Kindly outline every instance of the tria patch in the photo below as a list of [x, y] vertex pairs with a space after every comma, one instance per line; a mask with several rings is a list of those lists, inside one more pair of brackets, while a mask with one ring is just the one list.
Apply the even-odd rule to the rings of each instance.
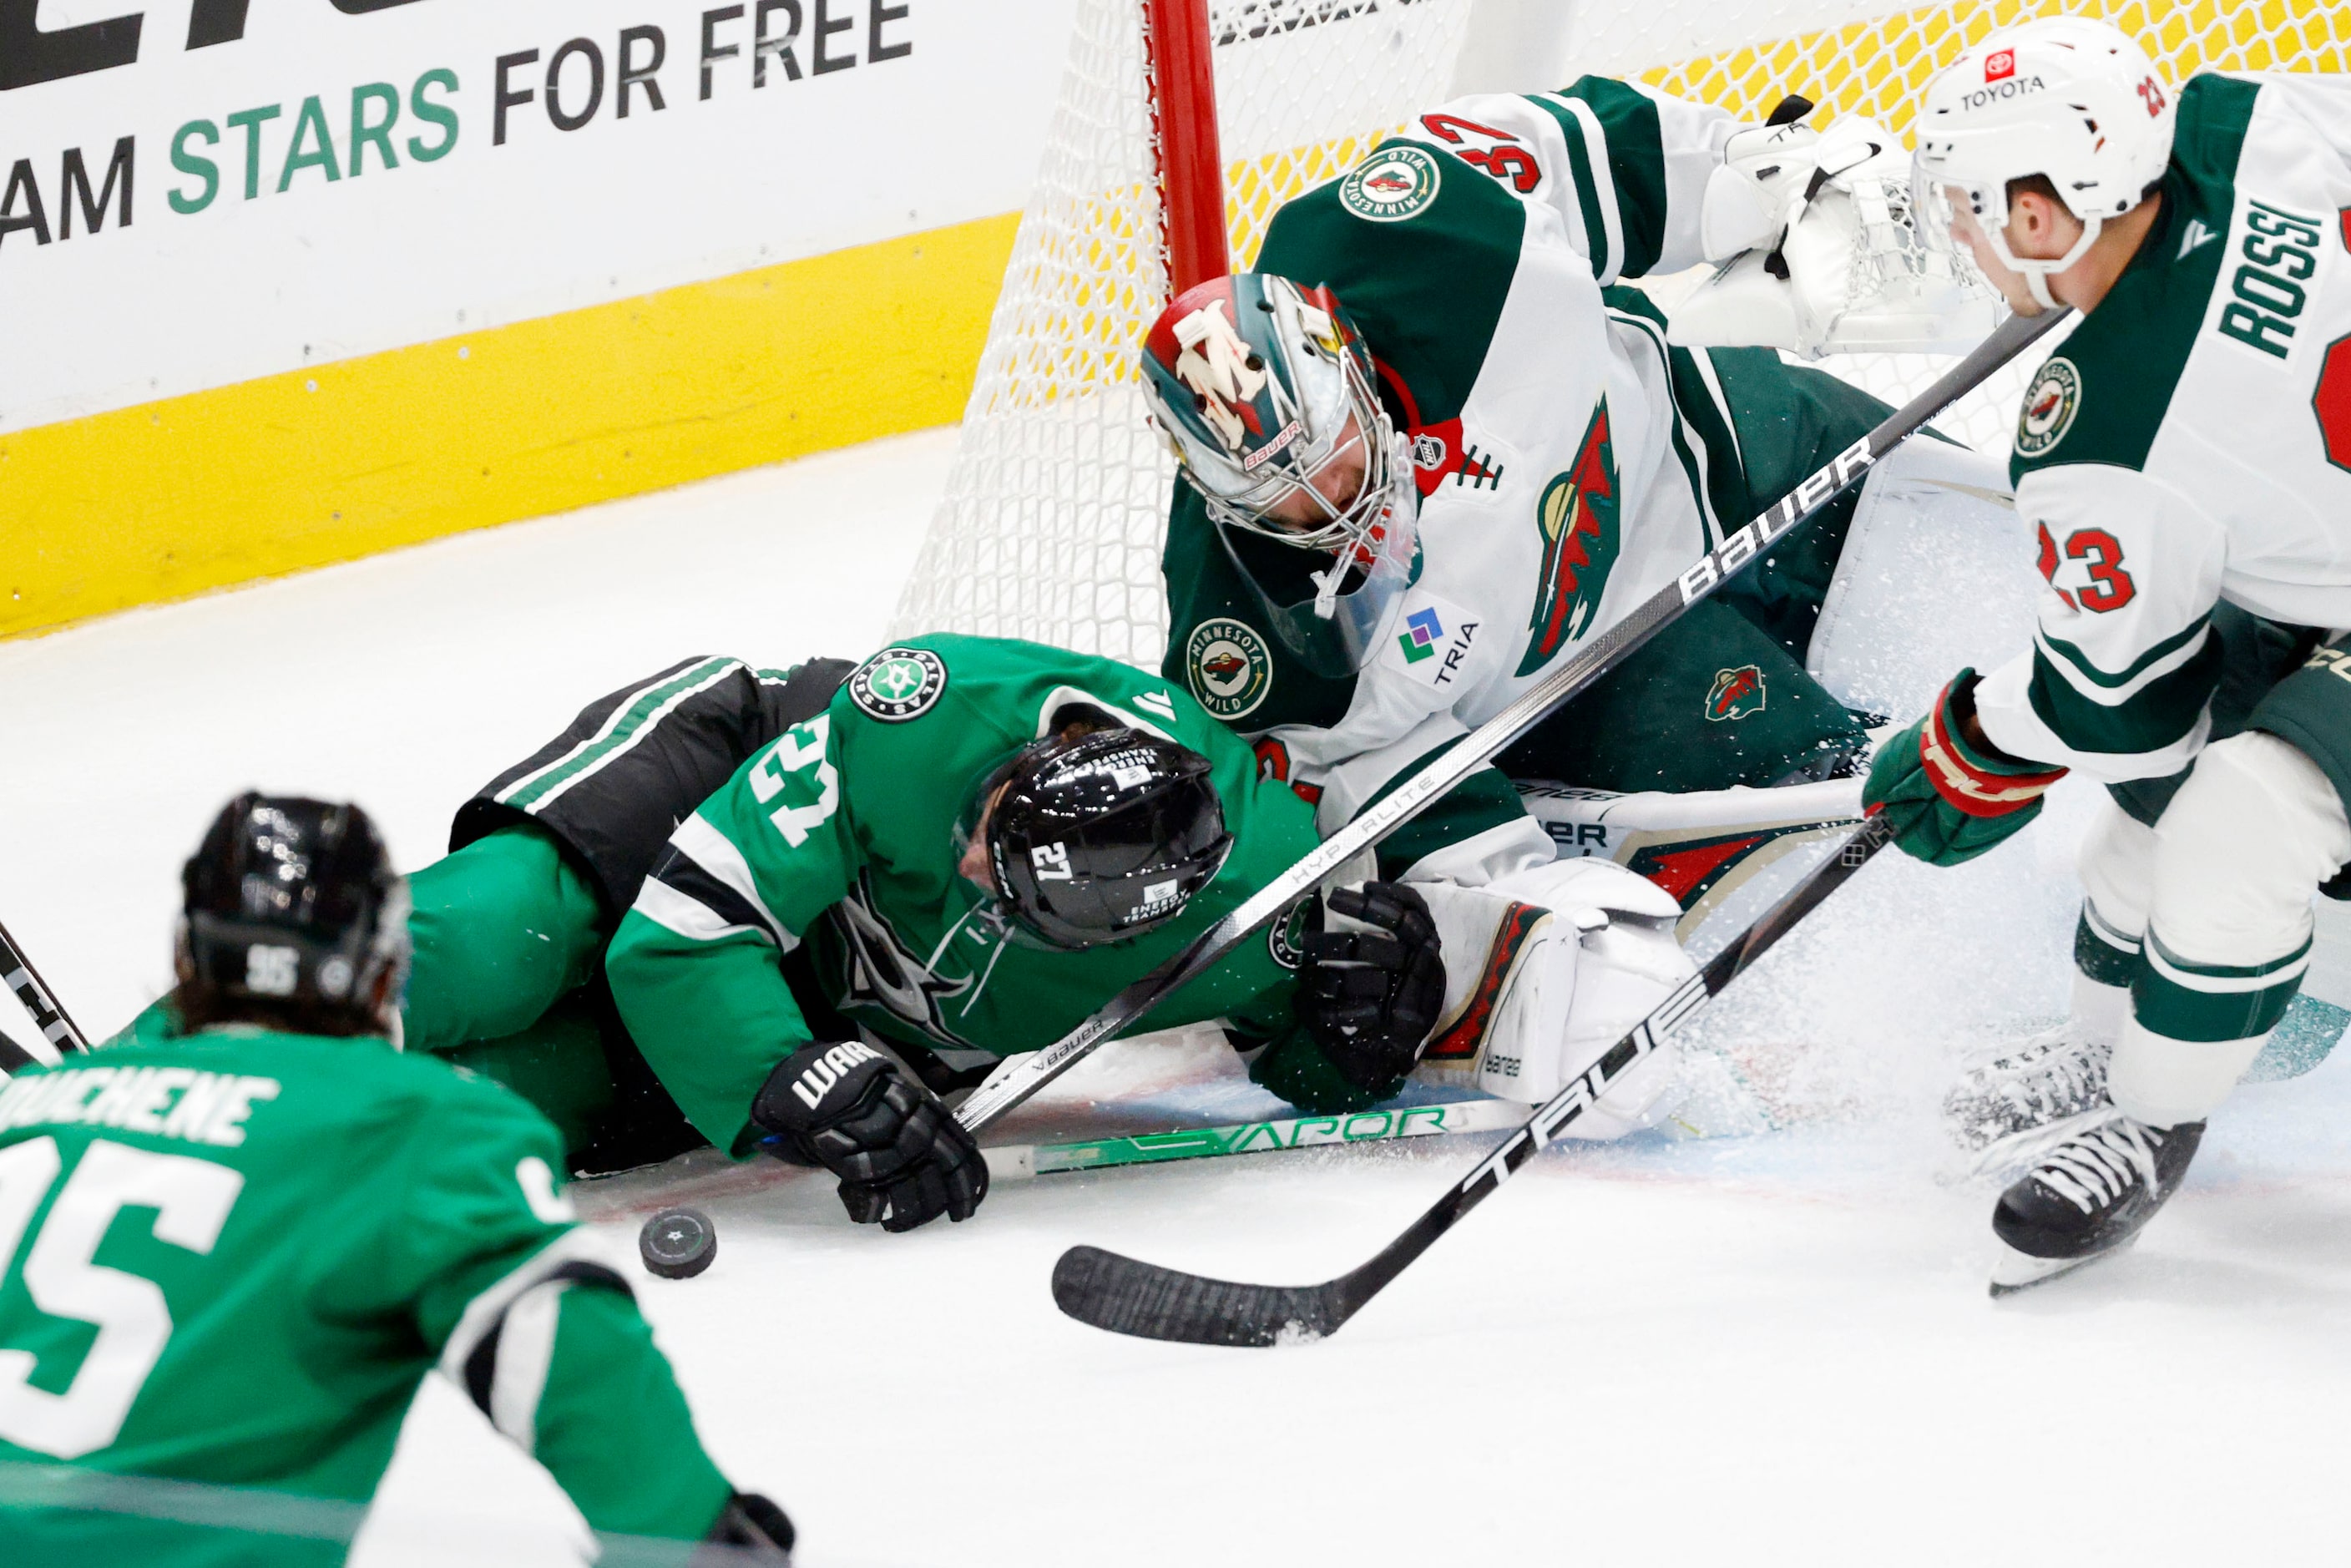
[[846, 684], [852, 701], [860, 710], [883, 722], [898, 723], [915, 719], [934, 706], [946, 687], [948, 676], [943, 660], [930, 650], [898, 647], [883, 650], [852, 673]]
[[1273, 672], [1270, 651], [1263, 636], [1252, 627], [1236, 619], [1218, 617], [1201, 622], [1186, 641], [1185, 664], [1188, 685], [1195, 697], [1216, 717], [1228, 722], [1241, 718], [1259, 707], [1269, 692]]
[[2028, 388], [2022, 403], [2014, 444], [2020, 455], [2036, 458], [2055, 447], [2071, 425], [2081, 402], [2081, 377], [2070, 360], [2057, 355], [2045, 363]]
[[1718, 671], [1707, 699], [1705, 713], [1708, 722], [1736, 721], [1767, 707], [1767, 695], [1763, 675], [1757, 665], [1749, 664]]
[[1416, 603], [1409, 601], [1393, 645], [1404, 669], [1425, 685], [1440, 689], [1457, 683], [1480, 632], [1480, 622], [1448, 601], [1431, 595], [1420, 595]]
[[1410, 142], [1395, 142], [1375, 151], [1341, 181], [1337, 196], [1343, 207], [1354, 215], [1371, 222], [1392, 223], [1412, 218], [1433, 205], [1440, 188], [1440, 168], [1435, 154]]
[[1405, 631], [1397, 638], [1407, 664], [1415, 664], [1435, 656], [1437, 646], [1444, 635], [1444, 626], [1438, 614], [1432, 609], [1423, 609], [1407, 618]]
[[1542, 549], [1527, 646], [1515, 674], [1520, 678], [1535, 673], [1588, 628], [1621, 549], [1618, 488], [1606, 402], [1604, 397], [1593, 413], [1571, 466], [1547, 483], [1539, 498], [1535, 519]]

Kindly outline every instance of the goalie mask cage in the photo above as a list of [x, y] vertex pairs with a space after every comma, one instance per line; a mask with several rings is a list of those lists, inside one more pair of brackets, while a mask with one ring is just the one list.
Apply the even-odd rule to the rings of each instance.
[[[1079, 0], [1068, 62], [1033, 196], [1019, 225], [946, 493], [896, 612], [895, 635], [942, 630], [1022, 637], [1155, 667], [1166, 630], [1158, 555], [1175, 462], [1146, 419], [1136, 366], [1137, 349], [1174, 278], [1186, 283], [1251, 265], [1277, 207], [1342, 172], [1411, 115], [1452, 97], [1473, 0]], [[1797, 91], [1821, 104], [1827, 116], [1866, 114], [1907, 140], [1916, 95], [1966, 46], [2020, 20], [2059, 12], [2105, 18], [2135, 36], [2175, 85], [2202, 70], [2346, 70], [2351, 65], [2351, 0], [2088, 0], [2066, 5], [1994, 0], [1893, 12], [1867, 0], [1474, 0], [1479, 5], [1541, 5], [1568, 33], [1562, 82], [1511, 82], [1531, 89], [1562, 85], [1584, 73], [1621, 75], [1759, 122], [1781, 97]], [[2013, 366], [1938, 423], [1940, 428], [1991, 453], [2004, 453], [2027, 365]], [[1842, 355], [1821, 362], [1896, 405], [1950, 361], [1940, 355]]]

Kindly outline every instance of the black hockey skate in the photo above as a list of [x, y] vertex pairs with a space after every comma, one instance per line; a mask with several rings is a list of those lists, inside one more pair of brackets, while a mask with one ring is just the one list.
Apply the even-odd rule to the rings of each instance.
[[1970, 1175], [2025, 1162], [2074, 1129], [2063, 1124], [2105, 1105], [2110, 1042], [2082, 1040], [2065, 1025], [2026, 1040], [2000, 1058], [1969, 1070], [1947, 1094], [1942, 1107], [1951, 1138], [1971, 1157]]
[[2027, 1288], [2126, 1247], [2178, 1188], [2200, 1142], [2204, 1122], [2184, 1123], [2166, 1130], [2150, 1127], [2110, 1109], [2110, 1115], [2067, 1137], [2001, 1195], [1991, 1221], [2001, 1249], [1993, 1266], [1991, 1293], [1996, 1297]]

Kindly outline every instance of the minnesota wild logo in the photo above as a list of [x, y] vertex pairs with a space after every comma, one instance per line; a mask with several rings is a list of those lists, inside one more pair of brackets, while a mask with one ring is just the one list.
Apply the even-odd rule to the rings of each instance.
[[1221, 617], [1202, 621], [1186, 642], [1186, 667], [1188, 684], [1195, 697], [1215, 716], [1229, 722], [1245, 716], [1262, 704], [1273, 676], [1272, 655], [1263, 637], [1246, 622]]
[[1436, 201], [1442, 180], [1437, 158], [1424, 148], [1406, 142], [1392, 142], [1378, 149], [1342, 180], [1337, 195], [1343, 207], [1358, 217], [1373, 222], [1388, 223], [1405, 221], [1427, 209]]
[[2082, 401], [2082, 383], [2078, 370], [2068, 359], [2059, 356], [2047, 361], [2028, 388], [2021, 407], [2014, 445], [2017, 452], [2027, 458], [2041, 456], [2057, 444], [2068, 431]]
[[940, 657], [928, 650], [899, 647], [883, 650], [853, 672], [847, 684], [852, 703], [862, 710], [883, 722], [904, 722], [917, 717], [935, 705], [947, 684], [947, 671]]
[[1554, 476], [1541, 491], [1535, 515], [1543, 549], [1528, 644], [1516, 674], [1522, 677], [1536, 672], [1587, 629], [1620, 552], [1618, 484], [1604, 396], [1599, 402], [1569, 469]]
[[1767, 695], [1763, 676], [1757, 665], [1750, 664], [1718, 671], [1706, 702], [1706, 718], [1710, 722], [1736, 721], [1767, 707]]

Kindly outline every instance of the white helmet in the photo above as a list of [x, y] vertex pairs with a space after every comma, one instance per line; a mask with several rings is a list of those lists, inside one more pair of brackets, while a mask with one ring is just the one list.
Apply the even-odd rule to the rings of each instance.
[[[2095, 239], [2105, 220], [2128, 213], [2162, 177], [2170, 156], [2175, 114], [2172, 90], [2131, 37], [2105, 22], [2053, 16], [1996, 34], [1968, 50], [1929, 83], [1917, 121], [1913, 187], [1928, 239], [1947, 237], [1951, 211], [1945, 187], [1963, 190], [1994, 251], [2007, 266], [2023, 276], [2036, 300], [2053, 308], [2046, 279], [2077, 262]], [[2009, 181], [2037, 174], [2047, 178], [2085, 231], [2064, 256], [2053, 260], [2024, 259], [2012, 255], [2006, 237]]]

